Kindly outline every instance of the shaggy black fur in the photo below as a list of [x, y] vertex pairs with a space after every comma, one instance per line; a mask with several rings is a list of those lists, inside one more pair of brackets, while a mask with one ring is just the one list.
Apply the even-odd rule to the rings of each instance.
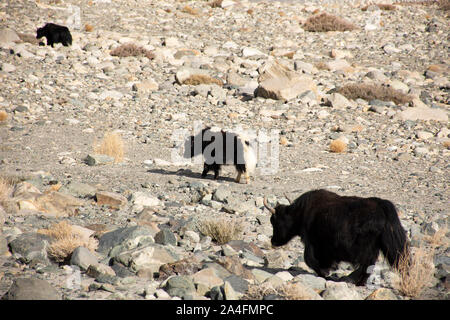
[[54, 43], [61, 43], [65, 46], [72, 45], [72, 37], [68, 28], [64, 26], [57, 25], [52, 23], [48, 23], [43, 27], [37, 29], [37, 34], [36, 38], [39, 39], [46, 36], [47, 41], [47, 45], [54, 47]]
[[273, 236], [271, 240], [273, 246], [282, 246], [298, 235], [304, 244], [304, 261], [310, 267], [321, 277], [325, 277], [332, 267], [341, 261], [345, 261], [353, 264], [356, 270], [349, 275], [338, 280], [347, 281], [360, 285], [364, 285], [369, 275], [366, 271], [369, 266], [376, 263], [380, 249], [392, 267], [397, 267], [403, 252], [408, 253], [406, 234], [401, 224], [395, 207], [390, 201], [374, 197], [364, 198], [353, 196], [340, 196], [335, 193], [324, 190], [314, 190], [305, 193], [288, 206], [278, 204], [270, 220], [273, 227]]
[[222, 165], [234, 165], [238, 173], [237, 182], [239, 182], [242, 173], [246, 174], [246, 165], [244, 157], [244, 148], [243, 143], [249, 144], [248, 140], [243, 142], [235, 133], [226, 132], [222, 130], [218, 132], [211, 131], [211, 127], [206, 127], [200, 133], [195, 136], [191, 136], [186, 140], [184, 158], [191, 158], [200, 154], [203, 154], [204, 158], [204, 168], [202, 173], [202, 177], [206, 177], [209, 171], [214, 171], [214, 179], [218, 179], [220, 171]]

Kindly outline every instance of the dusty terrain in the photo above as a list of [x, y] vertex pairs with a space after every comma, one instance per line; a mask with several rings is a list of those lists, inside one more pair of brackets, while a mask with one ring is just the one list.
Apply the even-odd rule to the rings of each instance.
[[[46, 280], [66, 299], [152, 299], [167, 298], [159, 289], [165, 284], [154, 275], [136, 272], [102, 287], [82, 270], [80, 287], [68, 288], [65, 280], [72, 270], [69, 263], [30, 263], [18, 258], [9, 244], [22, 234], [31, 233], [61, 221], [88, 228], [95, 224], [108, 231], [118, 228], [151, 225], [153, 235], [164, 226], [169, 226], [177, 239], [174, 249], [179, 260], [197, 255], [209, 260], [224, 255], [222, 246], [210, 242], [189, 222], [211, 217], [222, 217], [240, 221], [243, 227], [241, 239], [260, 248], [247, 257], [244, 249], [238, 256], [246, 267], [282, 271], [291, 267], [293, 279], [280, 277], [272, 283], [295, 281], [304, 273], [315, 274], [304, 265], [302, 244], [296, 239], [282, 249], [272, 250], [269, 244], [271, 229], [267, 211], [262, 207], [262, 196], [268, 196], [272, 203], [285, 200], [284, 195], [294, 198], [311, 189], [325, 188], [343, 195], [374, 196], [389, 199], [397, 206], [402, 223], [413, 245], [420, 246], [424, 238], [449, 227], [449, 197], [449, 33], [448, 12], [435, 5], [397, 5], [396, 10], [360, 9], [364, 6], [351, 2], [336, 5], [313, 2], [234, 1], [230, 5], [214, 7], [205, 1], [33, 1], [17, 0], [0, 3], [0, 29], [11, 28], [22, 40], [0, 43], [0, 110], [8, 115], [0, 124], [0, 174], [17, 184], [26, 180], [43, 193], [54, 185], [61, 191], [83, 201], [75, 214], [57, 214], [5, 205], [2, 241], [9, 245], [0, 258], [0, 295], [5, 295], [16, 278], [30, 276]], [[219, 180], [201, 179], [202, 164], [185, 166], [173, 164], [171, 157], [174, 143], [171, 137], [179, 128], [193, 131], [195, 121], [222, 127], [280, 133], [278, 167], [274, 174], [264, 174], [259, 169], [249, 185], [233, 182], [234, 168], [225, 168]], [[273, 60], [279, 61], [293, 72], [310, 77], [316, 87], [286, 101], [252, 96], [262, 68]], [[398, 104], [388, 101], [358, 99], [342, 101], [332, 92], [346, 84], [366, 82], [388, 85], [412, 96], [412, 103]], [[435, 251], [433, 280], [417, 299], [448, 299], [449, 267], [448, 236], [444, 235]], [[84, 159], [94, 153], [94, 145], [111, 131], [119, 133], [125, 148], [123, 162], [89, 166]], [[307, 18], [321, 10], [346, 19], [358, 27], [354, 31], [308, 32], [301, 27]], [[36, 29], [48, 21], [69, 26], [73, 39], [73, 46], [40, 46], [33, 40]], [[82, 183], [94, 187], [94, 192], [107, 191], [127, 198], [118, 210], [98, 204], [95, 196], [86, 193], [81, 195], [68, 188], [72, 183]], [[177, 83], [176, 73], [186, 67], [203, 70], [225, 85], [189, 85]], [[390, 272], [374, 285], [358, 288], [349, 284], [346, 288], [363, 299], [376, 289], [387, 288], [398, 299], [409, 299], [392, 284]], [[155, 58], [111, 56], [111, 50], [125, 43], [134, 43], [152, 52]], [[136, 200], [139, 191], [155, 201], [154, 217], [144, 219]], [[81, 11], [79, 28], [68, 23], [68, 5], [78, 6]], [[342, 153], [330, 152], [330, 142], [340, 138], [348, 148]], [[184, 296], [197, 299], [209, 296], [197, 288]], [[322, 295], [333, 288], [329, 281], [315, 289]], [[422, 110], [419, 116], [411, 117], [403, 112], [415, 108]], [[258, 275], [248, 283], [261, 284], [269, 278]], [[98, 252], [101, 264], [111, 263], [106, 254]], [[200, 235], [200, 239], [186, 237], [185, 229]], [[219, 189], [225, 193], [224, 197], [211, 198]], [[6, 202], [15, 204], [11, 193]]]

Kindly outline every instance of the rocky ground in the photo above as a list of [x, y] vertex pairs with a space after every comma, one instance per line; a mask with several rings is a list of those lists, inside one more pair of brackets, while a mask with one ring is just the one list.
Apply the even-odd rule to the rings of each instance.
[[[448, 12], [435, 5], [412, 4], [396, 6], [396, 10], [386, 11], [373, 6], [365, 10], [355, 1], [330, 2], [216, 1], [217, 6], [205, 1], [137, 1], [15, 0], [0, 3], [0, 171], [6, 190], [0, 200], [0, 296], [11, 299], [259, 299], [265, 298], [346, 299], [410, 299], [395, 284], [398, 277], [380, 258], [366, 287], [320, 279], [303, 262], [303, 246], [298, 238], [278, 250], [270, 248], [271, 226], [261, 199], [266, 195], [272, 205], [312, 189], [325, 188], [343, 195], [376, 196], [394, 201], [413, 247], [419, 247], [437, 233], [443, 237], [435, 244], [432, 278], [417, 299], [448, 299], [450, 262], [448, 246], [449, 160], [450, 133], [448, 120], [449, 102]], [[220, 127], [272, 132], [279, 130], [280, 136], [274, 143], [279, 148], [278, 169], [270, 175], [259, 168], [250, 184], [234, 183], [234, 168], [226, 168], [218, 181], [200, 178], [202, 164], [184, 165], [173, 161], [173, 133], [182, 128], [193, 132], [195, 121]], [[361, 82], [387, 85], [412, 97], [411, 103], [346, 98], [336, 92], [342, 85]], [[58, 262], [50, 249], [56, 239], [41, 231], [67, 221], [87, 242]], [[357, 26], [357, 30], [341, 32], [307, 32], [301, 27], [308, 17], [322, 10], [346, 19]], [[40, 46], [34, 38], [36, 29], [48, 21], [69, 26], [73, 39], [72, 46]], [[236, 222], [243, 231], [229, 243], [221, 245], [198, 229], [204, 219], [227, 219], [229, 229]], [[114, 163], [95, 154], [93, 145], [111, 130], [119, 134], [125, 145], [124, 161]], [[112, 57], [111, 50], [131, 42], [151, 52], [148, 57]], [[265, 88], [257, 92], [271, 92], [275, 100], [255, 95], [267, 75], [288, 91]], [[346, 152], [330, 152], [330, 143], [338, 138], [347, 146]], [[349, 272], [351, 267], [342, 263], [335, 273], [341, 275]], [[80, 8], [80, 21], [76, 19], [72, 5]], [[183, 84], [188, 77], [200, 81]], [[99, 162], [87, 163], [88, 155]]]

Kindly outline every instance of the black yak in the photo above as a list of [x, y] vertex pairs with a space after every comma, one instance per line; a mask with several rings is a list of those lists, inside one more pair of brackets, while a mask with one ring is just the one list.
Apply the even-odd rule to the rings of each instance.
[[206, 177], [209, 171], [214, 171], [214, 179], [218, 179], [220, 171], [222, 165], [234, 165], [238, 173], [235, 181], [239, 183], [243, 173], [247, 183], [251, 182], [249, 174], [253, 173], [256, 167], [256, 156], [253, 149], [249, 141], [244, 135], [222, 130], [216, 131], [209, 127], [205, 127], [201, 132], [194, 136], [190, 136], [185, 142], [185, 147], [184, 158], [190, 158], [202, 154], [204, 158], [204, 167], [201, 177]]
[[72, 45], [72, 37], [68, 28], [66, 27], [51, 23], [46, 23], [44, 27], [38, 28], [36, 38], [39, 39], [46, 36], [47, 41], [47, 45], [54, 47], [54, 43], [61, 43], [65, 46]]
[[326, 190], [314, 190], [305, 193], [289, 205], [278, 205], [274, 208], [268, 206], [266, 197], [263, 204], [272, 214], [270, 220], [273, 227], [273, 234], [271, 242], [274, 247], [286, 244], [294, 237], [298, 235], [304, 244], [304, 262], [320, 276], [325, 278], [330, 269], [343, 260], [350, 263], [356, 268], [350, 275], [340, 278], [339, 281], [348, 281], [358, 285], [364, 285], [368, 277], [367, 268], [375, 263], [381, 250], [391, 266], [397, 268], [402, 255], [408, 252], [407, 245], [406, 233], [401, 224], [395, 206], [390, 201], [374, 197], [364, 198], [353, 196], [342, 196]]

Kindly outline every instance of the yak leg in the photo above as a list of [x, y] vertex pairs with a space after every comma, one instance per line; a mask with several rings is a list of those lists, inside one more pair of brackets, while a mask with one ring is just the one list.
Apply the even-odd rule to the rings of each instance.
[[249, 184], [250, 182], [250, 178], [248, 172], [245, 172], [244, 175], [246, 180], [246, 184]]
[[325, 278], [326, 276], [327, 270], [322, 268], [321, 267], [319, 260], [318, 261], [314, 255], [314, 250], [312, 246], [308, 245], [309, 246], [305, 246], [304, 257], [305, 263], [312, 269], [321, 277]]
[[203, 171], [201, 175], [202, 178], [203, 176], [203, 178], [207, 176], [207, 175], [210, 170], [209, 164], [208, 166], [205, 162], [204, 164], [204, 168]]
[[241, 178], [242, 173], [240, 172], [239, 171], [235, 180], [236, 183], [239, 183]]

